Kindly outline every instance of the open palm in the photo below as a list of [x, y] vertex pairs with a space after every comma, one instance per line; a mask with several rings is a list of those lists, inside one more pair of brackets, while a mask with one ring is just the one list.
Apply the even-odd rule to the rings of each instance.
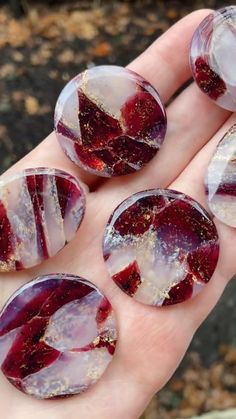
[[[208, 162], [219, 140], [236, 119], [232, 114], [219, 108], [199, 91], [195, 85], [191, 84], [178, 95], [167, 108], [168, 128], [167, 134], [163, 147], [156, 157], [140, 172], [123, 177], [106, 180], [85, 173], [68, 160], [60, 148], [53, 133], [28, 155], [9, 170], [7, 174], [31, 167], [52, 167], [63, 169], [76, 176], [87, 186], [87, 205], [85, 218], [75, 238], [56, 256], [35, 268], [18, 273], [0, 274], [0, 302], [2, 306], [9, 296], [22, 284], [39, 275], [52, 272], [65, 272], [79, 275], [95, 283], [105, 294], [111, 302], [118, 320], [119, 338], [116, 351], [112, 362], [99, 382], [85, 393], [68, 399], [51, 401], [40, 401], [22, 394], [9, 384], [4, 377], [0, 375], [0, 406], [4, 419], [101, 419], [136, 419], [140, 416], [153, 394], [161, 388], [172, 375], [182, 358], [196, 329], [215, 305], [228, 281], [236, 270], [236, 264], [233, 245], [236, 240], [236, 234], [233, 229], [215, 220], [220, 238], [221, 251], [218, 266], [212, 279], [201, 294], [192, 300], [172, 307], [158, 308], [142, 305], [124, 294], [110, 279], [104, 265], [101, 246], [103, 230], [110, 214], [119, 203], [133, 193], [150, 188], [168, 187], [187, 193], [198, 201], [207, 209], [203, 180]], [[197, 25], [211, 11], [201, 10], [189, 15], [175, 25], [129, 66], [133, 70], [148, 80], [159, 92], [163, 101], [167, 102], [191, 76], [188, 61], [188, 50], [192, 35]]]

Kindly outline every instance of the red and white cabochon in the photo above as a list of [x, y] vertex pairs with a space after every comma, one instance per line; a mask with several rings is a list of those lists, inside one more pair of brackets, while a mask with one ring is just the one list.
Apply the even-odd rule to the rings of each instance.
[[158, 306], [180, 303], [194, 296], [202, 290], [204, 286], [210, 279], [216, 267], [219, 252], [218, 235], [214, 224], [205, 210], [195, 201], [183, 193], [166, 189], [156, 189], [137, 193], [128, 198], [117, 207], [109, 219], [104, 235], [103, 248], [105, 263], [112, 278], [122, 290], [135, 299], [146, 304]]
[[117, 335], [116, 322], [112, 308], [109, 302], [92, 283], [74, 275], [60, 273], [47, 275], [34, 279], [17, 290], [0, 312], [0, 363], [2, 372], [11, 383], [21, 391], [39, 398], [48, 398], [63, 397], [83, 392], [99, 379], [112, 359], [115, 349]]
[[236, 227], [236, 125], [233, 125], [227, 132], [219, 143], [214, 153], [208, 166], [207, 173], [205, 179], [205, 187], [208, 198], [208, 203], [211, 211], [220, 221], [232, 227]]
[[192, 39], [190, 51], [190, 62], [194, 79], [202, 91], [205, 93], [220, 106], [231, 111], [236, 111], [236, 74], [235, 70], [236, 52], [236, 6], [229, 6], [212, 12], [200, 23], [195, 32]]
[[69, 82], [62, 91], [57, 102], [55, 112], [55, 132], [60, 144], [69, 158], [85, 170], [97, 175], [108, 177], [128, 174], [138, 170], [152, 159], [159, 149], [164, 139], [166, 131], [166, 115], [164, 107], [157, 92], [147, 81], [137, 74], [125, 68], [109, 65], [94, 67], [84, 71]]
[[20, 270], [26, 268], [32, 267], [53, 256], [60, 250], [73, 238], [82, 220], [85, 209], [85, 196], [83, 190], [76, 178], [65, 172], [57, 169], [41, 168], [35, 169], [28, 169], [20, 173], [4, 177], [0, 181], [0, 271]]

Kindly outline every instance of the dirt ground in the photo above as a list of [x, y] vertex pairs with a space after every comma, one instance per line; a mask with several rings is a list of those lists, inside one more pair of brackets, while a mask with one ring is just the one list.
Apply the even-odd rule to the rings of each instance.
[[[103, 63], [125, 65], [145, 49], [149, 44], [183, 16], [195, 9], [206, 7], [216, 8], [234, 3], [217, 0], [195, 1], [160, 1], [156, 0], [112, 1], [26, 1], [0, 1], [0, 174], [39, 143], [53, 128], [53, 115], [55, 103], [62, 88], [68, 80], [88, 66]], [[143, 419], [173, 419], [190, 418], [198, 414], [216, 409], [223, 409], [236, 406], [236, 310], [235, 306], [236, 284], [232, 282], [217, 307], [200, 329], [194, 339], [189, 351], [176, 374], [168, 384], [153, 400], [144, 415]]]

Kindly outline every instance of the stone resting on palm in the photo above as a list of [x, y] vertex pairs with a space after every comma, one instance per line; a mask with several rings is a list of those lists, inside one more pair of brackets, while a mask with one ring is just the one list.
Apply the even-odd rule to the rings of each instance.
[[199, 10], [185, 17], [165, 33], [128, 67], [147, 79], [157, 90], [165, 104], [175, 95], [167, 108], [168, 128], [165, 141], [158, 155], [141, 171], [126, 177], [103, 179], [82, 171], [66, 158], [52, 133], [34, 150], [14, 166], [8, 170], [7, 175], [29, 167], [55, 167], [77, 176], [84, 185], [87, 196], [87, 204], [85, 218], [77, 237], [66, 246], [63, 252], [48, 260], [41, 265], [25, 271], [0, 275], [1, 297], [1, 306], [18, 287], [35, 277], [50, 272], [66, 272], [79, 275], [95, 283], [106, 295], [114, 308], [118, 322], [119, 338], [114, 358], [103, 376], [96, 384], [83, 394], [66, 399], [47, 402], [28, 397], [16, 390], [0, 375], [1, 390], [0, 405], [4, 419], [99, 419], [136, 419], [141, 415], [154, 393], [161, 389], [172, 375], [183, 357], [196, 330], [216, 304], [228, 282], [236, 270], [234, 247], [236, 243], [236, 234], [233, 228], [229, 227], [214, 219], [219, 234], [221, 247], [219, 262], [211, 280], [202, 293], [193, 299], [167, 309], [147, 306], [129, 298], [110, 280], [101, 256], [101, 243], [104, 227], [110, 214], [119, 203], [133, 193], [146, 189], [167, 187], [186, 193], [195, 199], [210, 212], [206, 200], [203, 181], [207, 166], [217, 144], [224, 134], [236, 121], [235, 116], [229, 112], [220, 108], [206, 97], [193, 83], [176, 95], [179, 90], [191, 76], [188, 58], [188, 50], [194, 30], [210, 10]]

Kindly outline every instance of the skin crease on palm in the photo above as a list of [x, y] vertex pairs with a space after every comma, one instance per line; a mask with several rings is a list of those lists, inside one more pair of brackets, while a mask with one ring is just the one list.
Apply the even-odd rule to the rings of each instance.
[[[208, 163], [218, 142], [227, 130], [236, 120], [234, 115], [218, 107], [203, 94], [196, 85], [191, 84], [175, 98], [167, 108], [168, 128], [166, 139], [159, 154], [140, 172], [127, 176], [105, 180], [85, 173], [68, 160], [61, 150], [53, 133], [28, 155], [2, 176], [30, 167], [44, 166], [63, 169], [76, 176], [87, 186], [87, 205], [85, 218], [75, 238], [55, 257], [32, 269], [21, 272], [0, 275], [0, 302], [1, 306], [18, 287], [38, 275], [53, 272], [65, 272], [77, 274], [95, 283], [106, 295], [112, 303], [118, 321], [119, 339], [113, 360], [103, 376], [96, 385], [83, 394], [66, 399], [51, 401], [41, 401], [25, 395], [17, 390], [0, 374], [0, 397], [1, 415], [6, 419], [138, 419], [154, 393], [161, 389], [172, 375], [183, 357], [195, 331], [216, 304], [229, 280], [236, 271], [236, 263], [233, 249], [236, 242], [236, 232], [231, 228], [215, 220], [220, 238], [221, 251], [217, 268], [210, 282], [201, 294], [190, 301], [174, 306], [159, 308], [142, 305], [124, 294], [109, 278], [103, 262], [101, 244], [103, 231], [110, 214], [118, 204], [132, 193], [150, 188], [167, 187], [187, 193], [198, 201], [209, 211], [204, 191], [203, 180]], [[210, 10], [198, 10], [184, 18], [171, 28], [128, 67], [145, 77], [159, 92], [163, 101], [167, 102], [176, 91], [191, 77], [188, 59], [188, 50], [194, 30]]]

